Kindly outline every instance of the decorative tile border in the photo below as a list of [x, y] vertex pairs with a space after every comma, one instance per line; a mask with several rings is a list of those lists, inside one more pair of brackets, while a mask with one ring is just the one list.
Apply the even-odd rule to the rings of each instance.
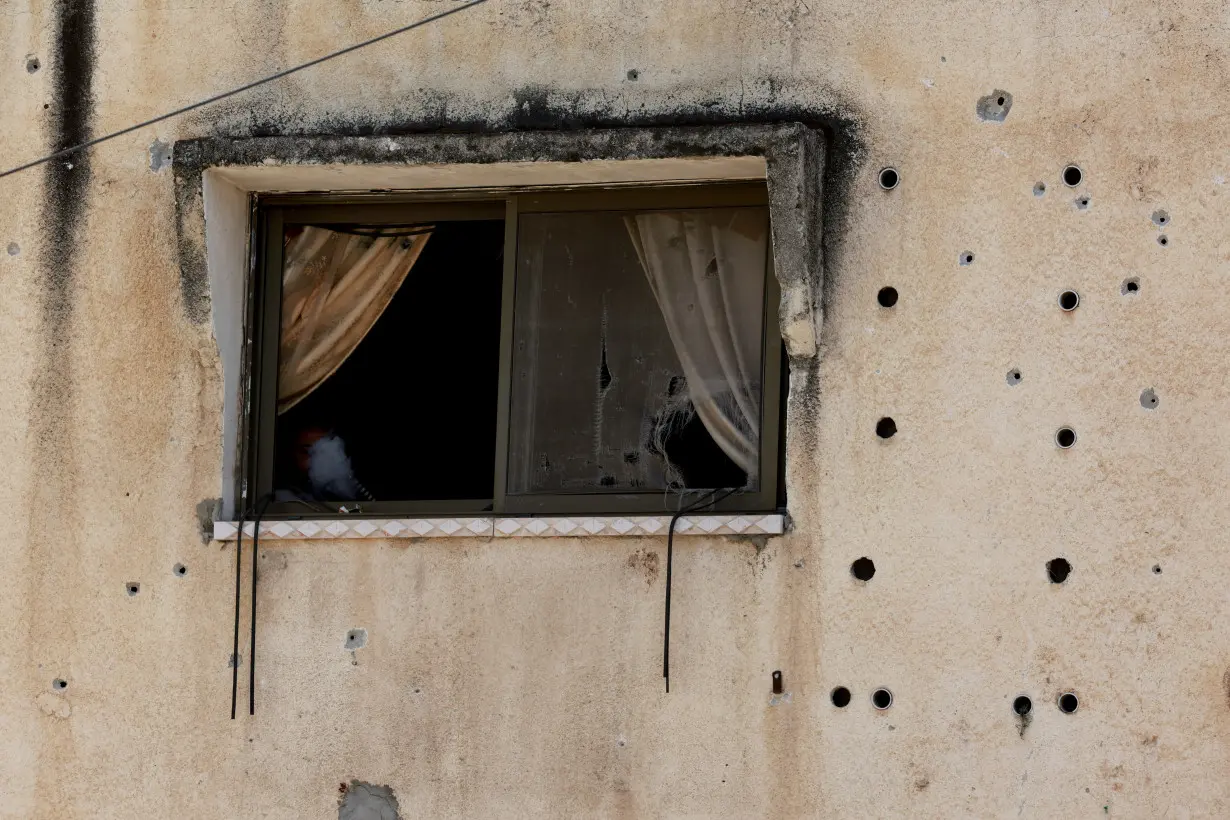
[[[391, 539], [445, 537], [575, 537], [664, 536], [670, 524], [671, 516], [606, 516], [598, 517], [508, 518], [332, 519], [327, 520], [265, 521], [260, 524], [261, 539], [283, 540], [362, 539]], [[676, 524], [676, 535], [776, 535], [784, 532], [784, 516], [780, 514], [706, 515], [681, 517]], [[237, 539], [238, 522], [214, 522], [214, 540], [229, 541]], [[252, 522], [244, 522], [244, 535], [250, 538], [255, 531]]]

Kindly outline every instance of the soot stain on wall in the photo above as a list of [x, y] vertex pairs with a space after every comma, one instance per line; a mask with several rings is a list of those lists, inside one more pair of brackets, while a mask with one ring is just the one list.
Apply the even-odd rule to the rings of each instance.
[[[824, 180], [808, 193], [821, 199], [816, 218], [826, 273], [816, 298], [823, 312], [832, 296], [832, 271], [840, 250], [853, 183], [865, 155], [861, 117], [826, 88], [794, 88], [772, 78], [744, 81], [699, 92], [690, 88], [646, 93], [637, 99], [605, 89], [564, 90], [538, 85], [521, 86], [496, 102], [423, 89], [392, 112], [376, 116], [364, 111], [346, 115], [305, 112], [305, 104], [289, 103], [285, 91], [274, 88], [213, 107], [191, 117], [185, 130], [221, 138], [304, 137], [294, 162], [314, 164], [338, 160], [330, 155], [328, 137], [392, 137], [425, 134], [523, 134], [516, 159], [582, 160], [552, 145], [549, 133], [577, 131], [799, 123], [825, 136]], [[203, 240], [186, 226], [202, 208], [200, 174], [213, 160], [192, 147], [193, 139], [178, 143], [174, 163], [177, 190], [176, 206], [179, 225], [182, 294], [189, 319], [200, 324], [209, 320], [209, 297]], [[351, 156], [345, 161], [387, 163], [393, 158], [383, 146], [372, 145], [370, 158]], [[465, 152], [430, 158], [434, 162], [477, 161]], [[259, 163], [264, 157], [235, 157], [231, 164]], [[672, 154], [671, 145], [659, 145], [656, 156]]]
[[[63, 468], [71, 423], [71, 369], [68, 364], [76, 261], [86, 218], [91, 169], [87, 150], [48, 163], [43, 167], [42, 250], [40, 267], [42, 320], [44, 325], [42, 364], [36, 379], [34, 427], [39, 456], [53, 475]], [[49, 153], [89, 140], [91, 133], [96, 26], [94, 0], [62, 0], [56, 9], [51, 78], [54, 97], [48, 111]]]

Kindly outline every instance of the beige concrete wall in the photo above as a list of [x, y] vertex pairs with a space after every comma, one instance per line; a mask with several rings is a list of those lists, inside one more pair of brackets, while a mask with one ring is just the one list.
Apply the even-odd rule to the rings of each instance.
[[[404, 816], [1218, 817], [1230, 814], [1227, 508], [1229, 299], [1226, 7], [1210, 2], [867, 3], [832, 0], [613, 2], [497, 0], [220, 105], [119, 138], [64, 166], [0, 178], [0, 273], [0, 790], [0, 817], [332, 817], [350, 779], [391, 786]], [[796, 361], [787, 448], [792, 532], [765, 545], [689, 538], [676, 549], [672, 694], [660, 688], [663, 539], [317, 543], [268, 547], [263, 558], [257, 716], [228, 719], [233, 551], [200, 538], [197, 504], [216, 496], [222, 467], [223, 392], [218, 340], [182, 282], [172, 171], [151, 168], [149, 146], [193, 137], [699, 122], [803, 120], [830, 129], [823, 330], [817, 359]], [[146, 0], [8, 0], [0, 9], [4, 166], [47, 152], [60, 133], [103, 133], [446, 8], [445, 2], [274, 0], [229, 5]], [[58, 31], [93, 8], [93, 59], [70, 58]], [[1080, 211], [1058, 174], [1069, 161], [1084, 167], [1090, 207]], [[997, 88], [1013, 94], [1004, 123], [980, 121], [977, 100]], [[1065, 585], [1049, 584], [1044, 564], [1062, 555], [1075, 567]], [[1034, 697], [1033, 719], [1023, 732], [1009, 705], [1022, 692]], [[849, 562], [865, 554], [879, 571], [865, 586], [850, 578]], [[889, 163], [903, 172], [897, 191], [880, 192], [874, 174]], [[867, 699], [879, 684], [895, 692], [893, 708], [877, 714]], [[1081, 308], [1064, 315], [1054, 301], [1065, 286], [1082, 292]], [[1080, 434], [1073, 450], [1057, 451], [1050, 437], [1064, 423]], [[1081, 696], [1077, 714], [1060, 714], [1053, 699], [1068, 688]], [[790, 697], [771, 705], [770, 672], [782, 669]], [[366, 628], [368, 644], [352, 655], [342, 645], [349, 628]], [[1160, 207], [1171, 217], [1164, 249], [1149, 216]], [[901, 428], [889, 443], [872, 432], [885, 413]], [[77, 127], [63, 107], [92, 89]], [[891, 312], [875, 304], [884, 284], [902, 294]], [[844, 711], [828, 702], [837, 684], [855, 693]], [[1152, 412], [1138, 402], [1147, 387], [1161, 398]], [[1138, 294], [1120, 295], [1124, 278], [1140, 277]]]

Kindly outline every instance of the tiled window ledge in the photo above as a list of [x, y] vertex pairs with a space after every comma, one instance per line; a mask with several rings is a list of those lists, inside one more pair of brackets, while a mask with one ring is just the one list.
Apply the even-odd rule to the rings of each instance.
[[[260, 525], [260, 539], [280, 540], [363, 539], [389, 539], [451, 537], [566, 537], [665, 536], [671, 516], [617, 516], [579, 517], [500, 518], [462, 518], [375, 519], [367, 518], [284, 521], [263, 521]], [[784, 516], [780, 514], [752, 514], [748, 515], [691, 515], [680, 517], [675, 528], [676, 535], [776, 535], [784, 532]], [[214, 523], [214, 539], [222, 541], [237, 540], [238, 522], [219, 521]], [[251, 537], [255, 531], [252, 522], [244, 522], [244, 536]]]

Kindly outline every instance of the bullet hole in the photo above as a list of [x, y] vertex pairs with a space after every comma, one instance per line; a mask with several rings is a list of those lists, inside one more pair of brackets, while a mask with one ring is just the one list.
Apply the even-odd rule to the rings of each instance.
[[872, 560], [866, 557], [861, 557], [851, 563], [851, 573], [857, 580], [865, 582], [871, 580], [874, 576], [876, 571], [874, 563]]
[[1077, 709], [1079, 704], [1077, 696], [1073, 692], [1068, 692], [1060, 695], [1058, 699], [1058, 704], [1060, 711], [1066, 714], [1073, 714]]
[[886, 710], [892, 705], [893, 697], [891, 691], [885, 688], [879, 688], [872, 693], [872, 701], [873, 705], [876, 709], [881, 711]]
[[1047, 562], [1046, 567], [1047, 573], [1051, 583], [1058, 584], [1064, 583], [1069, 576], [1071, 571], [1071, 565], [1065, 558], [1056, 558]]
[[45, 110], [49, 109], [50, 105], [46, 103], [43, 105], [43, 109]]
[[1064, 183], [1069, 187], [1075, 187], [1081, 184], [1083, 177], [1083, 172], [1077, 165], [1069, 165], [1062, 171], [1062, 178]]
[[1168, 246], [1169, 241], [1167, 235], [1163, 234], [1157, 237], [1157, 242], [1160, 246], [1164, 247]]
[[1014, 713], [1020, 716], [1028, 715], [1032, 709], [1032, 700], [1027, 696], [1022, 695], [1017, 697], [1013, 703], [1013, 709]]
[[8, 255], [13, 256], [17, 256], [20, 252], [20, 246], [15, 242], [10, 242], [7, 246], [7, 251]]
[[851, 694], [848, 688], [840, 686], [833, 689], [831, 693], [831, 702], [838, 708], [845, 708], [851, 702]]
[[780, 670], [772, 672], [771, 681], [772, 690], [773, 694], [782, 694], [784, 685], [782, 673]]
[[357, 628], [348, 631], [345, 642], [344, 648], [347, 650], [355, 650], [365, 646], [367, 639], [367, 629]]
[[884, 417], [879, 420], [876, 425], [876, 435], [882, 439], [888, 439], [894, 436], [897, 432], [897, 427], [894, 420], [890, 417]]
[[1151, 219], [1154, 224], [1159, 227], [1164, 226], [1169, 223], [1169, 218], [1168, 213], [1164, 210], [1159, 209], [1153, 212]]
[[1140, 403], [1142, 407], [1148, 410], [1156, 409], [1159, 403], [1159, 400], [1153, 388], [1150, 388], [1143, 391], [1140, 396]]
[[1071, 290], [1065, 290], [1058, 296], [1058, 303], [1063, 311], [1068, 312], [1075, 310], [1079, 304], [1080, 298], [1078, 292]]
[[878, 302], [882, 307], [889, 308], [893, 307], [897, 303], [899, 296], [897, 290], [890, 286], [879, 289], [877, 297]]
[[26, 64], [26, 69], [28, 73], [33, 74], [40, 70], [41, 66], [41, 63], [38, 57], [32, 55], [27, 57]]
[[633, 69], [628, 70], [626, 76], [628, 81], [636, 82], [639, 78], [640, 74], [638, 69], [633, 68]]
[[1121, 295], [1128, 295], [1138, 293], [1140, 289], [1140, 283], [1138, 278], [1133, 277], [1131, 278], [1125, 279], [1121, 286]]
[[187, 572], [186, 566], [181, 563], [176, 563], [173, 568], [173, 571], [176, 576], [182, 577], [186, 576]]
[[1058, 447], [1062, 449], [1067, 449], [1072, 447], [1076, 441], [1076, 435], [1073, 429], [1069, 427], [1062, 427], [1055, 433], [1055, 442]]
[[1007, 372], [1006, 379], [1007, 385], [1014, 386], [1020, 383], [1022, 379], [1022, 375], [1020, 370], [1015, 368]]
[[66, 689], [68, 685], [67, 681], [63, 679], [57, 678], [53, 680], [52, 685], [53, 690], [62, 691]]
[[[171, 166], [173, 158], [173, 148], [172, 144], [164, 142], [160, 139], [155, 139], [148, 149], [149, 167], [152, 172], [158, 172]], [[408, 243], [402, 246], [408, 248]]]
[[623, 458], [624, 462], [630, 465], [633, 465], [639, 462], [640, 454], [636, 451], [624, 451]]
[[1161, 565], [1155, 564], [1152, 568], [1152, 572], [1155, 574], [1161, 574], [1162, 570]]
[[959, 256], [959, 264], [962, 266], [969, 266], [974, 260], [974, 254], [968, 251], [964, 251]]
[[884, 167], [879, 173], [879, 183], [882, 189], [886, 190], [892, 190], [898, 186], [900, 179], [899, 173], [895, 168], [889, 167]]
[[1038, 183], [1036, 183], [1033, 189], [1033, 195], [1036, 197], [1041, 197], [1045, 195], [1047, 188], [1046, 184], [1040, 180]]
[[126, 585], [126, 589], [127, 593], [130, 597], [134, 596], [138, 594], [140, 590], [140, 584], [137, 582], [128, 582]]
[[1079, 197], [1074, 201], [1075, 207], [1079, 210], [1087, 210], [1090, 205], [1090, 196], [1084, 195]]
[[978, 99], [976, 106], [976, 113], [980, 120], [987, 122], [1003, 122], [1007, 117], [1012, 105], [1012, 95], [1008, 92], [997, 89]]

